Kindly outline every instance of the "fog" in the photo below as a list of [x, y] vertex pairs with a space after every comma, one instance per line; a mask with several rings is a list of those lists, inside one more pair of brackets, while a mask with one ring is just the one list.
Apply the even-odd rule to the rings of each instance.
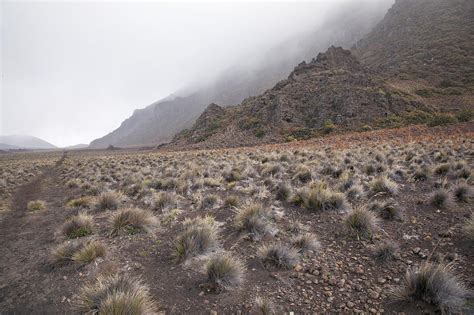
[[142, 108], [183, 88], [211, 80], [227, 68], [241, 64], [249, 65], [265, 56], [266, 51], [283, 43], [300, 34], [313, 31], [348, 5], [389, 8], [393, 0], [337, 1], [285, 2], [216, 2], [200, 3], [196, 1], [184, 3], [168, 2], [164, 3], [150, 2], [137, 3], [115, 2], [1, 2], [1, 62], [2, 80], [1, 84], [0, 133], [34, 135], [59, 146], [87, 143], [112, 131], [137, 108]]

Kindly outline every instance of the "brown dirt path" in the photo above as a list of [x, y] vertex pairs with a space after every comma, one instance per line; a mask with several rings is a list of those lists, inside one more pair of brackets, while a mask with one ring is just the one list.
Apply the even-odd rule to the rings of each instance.
[[[12, 199], [12, 211], [1, 218], [0, 225], [0, 314], [61, 314], [70, 313], [70, 306], [65, 297], [71, 297], [73, 289], [77, 286], [74, 268], [62, 268], [58, 270], [48, 262], [50, 251], [55, 242], [55, 233], [71, 212], [63, 208], [67, 198], [67, 192], [64, 186], [60, 184], [57, 174], [57, 167], [62, 163], [62, 159], [53, 167], [48, 167], [32, 181], [25, 185], [18, 188]], [[47, 204], [47, 209], [33, 214], [27, 210], [27, 202], [37, 199], [44, 200]]]

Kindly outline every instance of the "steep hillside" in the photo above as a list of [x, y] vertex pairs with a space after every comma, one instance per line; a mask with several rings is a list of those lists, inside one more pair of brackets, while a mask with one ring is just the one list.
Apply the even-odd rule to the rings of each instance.
[[0, 136], [0, 143], [11, 146], [15, 148], [24, 149], [53, 149], [57, 147], [41, 139], [36, 137], [23, 135], [9, 135], [7, 136]]
[[362, 40], [354, 47], [353, 51], [362, 63], [373, 71], [382, 75], [394, 84], [410, 93], [416, 94], [427, 101], [442, 108], [451, 107], [474, 107], [474, 0], [397, 0], [393, 7], [389, 10], [384, 19]]
[[260, 96], [248, 98], [240, 105], [224, 109], [214, 104], [210, 105], [190, 130], [186, 130], [177, 135], [173, 142], [176, 146], [215, 147], [224, 147], [283, 141], [294, 138], [304, 138], [320, 133], [328, 132], [335, 128], [339, 130], [355, 130], [377, 124], [380, 119], [393, 114], [399, 114], [418, 109], [428, 110], [426, 106], [412, 100], [409, 96], [405, 96], [372, 76], [349, 51], [342, 48], [330, 47], [326, 53], [320, 53], [317, 58], [308, 63], [304, 62], [298, 65], [286, 80], [280, 82], [274, 87]]
[[137, 110], [115, 130], [109, 134], [91, 142], [90, 148], [104, 148], [110, 145], [122, 147], [165, 143], [170, 141], [176, 133], [186, 128], [191, 127], [197, 118], [210, 103], [216, 103], [225, 106], [238, 104], [245, 98], [262, 93], [287, 76], [298, 62], [312, 58], [316, 52], [323, 51], [333, 44], [349, 47], [362, 38], [375, 24], [381, 20], [391, 1], [382, 1], [383, 5], [378, 5], [374, 7], [366, 6], [352, 6], [346, 5], [345, 9], [326, 22], [317, 30], [283, 43], [259, 57], [252, 56], [253, 61], [246, 65], [237, 65], [227, 70], [210, 83], [198, 88], [192, 88], [157, 102], [143, 109]]

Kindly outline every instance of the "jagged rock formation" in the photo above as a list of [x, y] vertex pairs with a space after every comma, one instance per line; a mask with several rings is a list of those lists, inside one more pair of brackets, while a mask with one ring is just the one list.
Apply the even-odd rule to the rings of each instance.
[[212, 147], [225, 147], [284, 141], [291, 137], [302, 138], [324, 132], [330, 120], [340, 130], [357, 130], [368, 124], [374, 124], [379, 118], [421, 108], [426, 109], [424, 105], [414, 101], [409, 97], [401, 95], [370, 74], [349, 51], [342, 48], [330, 47], [326, 53], [321, 53], [309, 63], [303, 62], [297, 66], [287, 79], [280, 82], [273, 88], [261, 95], [244, 100], [241, 105], [227, 108], [221, 108], [213, 104], [203, 113], [192, 128], [177, 135], [173, 142], [175, 146]]
[[177, 132], [190, 127], [209, 104], [214, 102], [222, 106], [228, 106], [238, 104], [247, 97], [260, 94], [273, 86], [291, 72], [295, 64], [303, 60], [312, 58], [315, 52], [326, 50], [329, 46], [334, 44], [349, 48], [371, 30], [374, 25], [383, 17], [389, 1], [381, 1], [384, 5], [379, 4], [373, 8], [358, 5], [348, 6], [342, 12], [326, 22], [320, 29], [295, 39], [285, 42], [264, 54], [257, 64], [246, 68], [241, 65], [231, 68], [210, 84], [195, 90], [191, 93], [179, 92], [175, 95], [154, 103], [143, 109], [137, 110], [115, 130], [109, 134], [91, 142], [90, 148], [105, 148], [111, 145], [119, 147], [154, 145], [169, 142]]

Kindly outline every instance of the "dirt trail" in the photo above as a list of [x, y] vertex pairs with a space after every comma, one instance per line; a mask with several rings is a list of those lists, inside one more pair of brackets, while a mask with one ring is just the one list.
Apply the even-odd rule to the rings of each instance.
[[[39, 314], [70, 313], [70, 307], [64, 297], [71, 297], [74, 279], [74, 270], [62, 267], [59, 273], [48, 261], [51, 248], [56, 243], [55, 234], [70, 212], [63, 208], [67, 198], [67, 192], [65, 188], [59, 181], [57, 174], [57, 169], [63, 161], [64, 157], [53, 167], [48, 167], [37, 177], [29, 183], [19, 188], [13, 196], [11, 212], [5, 215], [0, 222], [0, 314]], [[33, 213], [27, 211], [27, 202], [38, 199], [45, 200], [48, 209]]]

